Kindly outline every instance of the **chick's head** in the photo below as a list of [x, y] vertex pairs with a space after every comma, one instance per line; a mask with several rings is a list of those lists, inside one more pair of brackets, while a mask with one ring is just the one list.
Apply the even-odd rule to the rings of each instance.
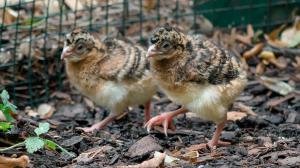
[[66, 38], [64, 44], [64, 48], [61, 55], [61, 59], [65, 59], [69, 61], [76, 62], [77, 62], [84, 59], [89, 56], [89, 54], [95, 47], [95, 38], [86, 31], [81, 29], [75, 29], [70, 33], [66, 35]]
[[185, 47], [184, 47], [186, 42], [186, 38], [183, 33], [180, 32], [174, 28], [168, 25], [164, 26], [156, 29], [152, 34], [150, 38], [150, 46], [148, 50], [147, 56], [153, 59], [160, 60], [173, 58], [175, 56], [182, 53]]

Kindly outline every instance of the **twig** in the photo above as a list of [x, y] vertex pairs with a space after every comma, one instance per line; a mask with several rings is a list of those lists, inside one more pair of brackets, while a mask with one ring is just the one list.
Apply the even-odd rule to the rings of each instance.
[[21, 146], [25, 145], [25, 141], [24, 141], [22, 142], [21, 142], [6, 148], [1, 148], [0, 151], [1, 152], [15, 148], [19, 146]]
[[288, 56], [293, 55], [293, 56], [296, 55], [300, 55], [300, 49], [298, 48], [276, 48], [272, 46], [268, 45], [262, 49], [266, 51], [271, 51], [277, 54], [280, 54]]

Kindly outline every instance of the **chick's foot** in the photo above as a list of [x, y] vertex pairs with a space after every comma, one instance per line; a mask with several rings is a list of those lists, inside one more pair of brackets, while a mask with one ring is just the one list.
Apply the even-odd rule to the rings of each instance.
[[204, 143], [196, 145], [193, 145], [187, 149], [190, 151], [196, 151], [201, 149], [206, 148], [208, 147], [211, 151], [212, 156], [213, 155], [216, 155], [216, 149], [217, 145], [223, 146], [227, 146], [231, 144], [230, 142], [226, 142], [219, 140], [219, 138], [223, 129], [225, 125], [225, 122], [221, 122], [223, 123], [218, 124], [215, 132], [212, 138], [208, 143]]
[[106, 127], [107, 123], [108, 124], [117, 118], [120, 115], [110, 114], [108, 117], [101, 121], [95, 124], [90, 127], [83, 128], [81, 129], [85, 132], [93, 132], [99, 130], [100, 130]]
[[153, 126], [162, 125], [163, 127], [163, 131], [166, 136], [167, 136], [167, 132], [168, 128], [175, 129], [175, 125], [173, 123], [173, 118], [178, 115], [184, 113], [188, 112], [188, 110], [183, 108], [181, 108], [175, 111], [170, 112], [166, 112], [162, 114], [152, 118], [146, 123], [144, 127], [146, 127], [148, 132], [150, 132], [150, 131]]

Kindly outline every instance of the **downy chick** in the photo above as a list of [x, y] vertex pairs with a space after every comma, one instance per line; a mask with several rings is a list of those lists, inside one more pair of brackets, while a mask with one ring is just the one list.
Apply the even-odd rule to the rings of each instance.
[[150, 100], [156, 91], [156, 87], [152, 79], [152, 77], [147, 67], [146, 51], [141, 46], [128, 44], [123, 41], [111, 38], [101, 41], [96, 39], [89, 33], [81, 29], [75, 29], [74, 31], [66, 35], [65, 43], [61, 58], [65, 60], [66, 70], [70, 83], [82, 93], [93, 101], [98, 105], [108, 108], [110, 111], [110, 116], [88, 128], [84, 128], [84, 131], [91, 132], [95, 130], [104, 128], [107, 124], [119, 116], [123, 114], [124, 110], [129, 106], [144, 104], [145, 122], [150, 119], [150, 109], [151, 105]]
[[159, 28], [155, 30], [150, 38], [150, 46], [147, 54], [150, 60], [152, 74], [161, 90], [173, 101], [182, 105], [182, 108], [172, 112], [164, 113], [149, 120], [146, 124], [148, 131], [155, 125], [163, 125], [165, 134], [167, 134], [167, 129], [171, 126], [173, 117], [190, 111], [197, 114], [201, 118], [205, 120], [212, 121], [218, 125], [211, 141], [206, 144], [202, 144], [189, 148], [195, 150], [208, 146], [213, 149], [219, 144], [227, 144], [219, 141], [219, 137], [225, 125], [228, 109], [233, 103], [236, 97], [238, 97], [246, 85], [247, 82], [246, 73], [242, 68], [238, 58], [234, 56], [226, 50], [218, 46], [212, 42], [198, 35], [189, 36], [182, 33], [174, 28], [167, 25]]

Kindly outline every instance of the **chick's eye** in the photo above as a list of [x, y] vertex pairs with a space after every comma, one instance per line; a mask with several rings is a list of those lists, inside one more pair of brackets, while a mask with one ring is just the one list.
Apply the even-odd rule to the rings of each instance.
[[77, 50], [80, 51], [83, 49], [83, 45], [78, 45]]
[[165, 43], [161, 46], [165, 49], [166, 49], [170, 47], [170, 44], [169, 43]]

